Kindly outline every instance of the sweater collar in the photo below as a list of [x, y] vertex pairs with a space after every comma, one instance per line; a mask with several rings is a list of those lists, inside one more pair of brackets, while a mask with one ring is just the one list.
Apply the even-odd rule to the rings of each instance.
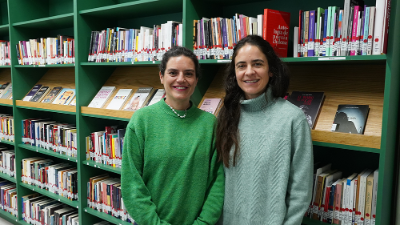
[[272, 89], [270, 88], [268, 88], [266, 93], [259, 96], [255, 98], [247, 100], [241, 100], [241, 104], [243, 109], [247, 111], [259, 111], [263, 109], [269, 105], [273, 103], [274, 99], [272, 93]]
[[[168, 115], [174, 117], [178, 119], [182, 119], [177, 116], [167, 104], [165, 101], [165, 98], [163, 98], [160, 104], [164, 112]], [[191, 107], [188, 109], [187, 110], [186, 117], [184, 118], [183, 119], [188, 118], [192, 117], [196, 110], [196, 108], [193, 103], [194, 102], [190, 101], [191, 103]], [[182, 116], [185, 115], [185, 110], [176, 110], [175, 108], [175, 110], [178, 114]]]

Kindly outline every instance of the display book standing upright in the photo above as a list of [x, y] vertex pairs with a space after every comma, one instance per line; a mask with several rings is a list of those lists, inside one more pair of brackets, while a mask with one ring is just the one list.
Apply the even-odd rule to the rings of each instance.
[[[98, 30], [113, 26], [130, 27], [150, 26], [168, 21], [178, 21], [183, 23], [184, 36], [183, 45], [192, 49], [193, 21], [206, 17], [229, 17], [235, 13], [242, 13], [248, 16], [255, 16], [262, 13], [262, 9], [267, 8], [290, 12], [295, 16], [300, 9], [289, 5], [281, 6], [273, 1], [262, 1], [250, 0], [246, 2], [225, 0], [211, 3], [214, 7], [204, 7], [203, 1], [174, 0], [153, 2], [147, 1], [126, 1], [122, 3], [74, 1], [50, 1], [40, 5], [35, 1], [14, 0], [0, 5], [9, 15], [9, 20], [0, 26], [0, 32], [7, 30], [5, 36], [10, 39], [10, 46], [15, 46], [18, 41], [43, 36], [36, 28], [40, 27], [44, 37], [62, 34], [74, 37], [76, 46], [75, 64], [35, 66], [18, 65], [15, 51], [11, 51], [11, 67], [0, 67], [2, 71], [10, 71], [13, 88], [12, 106], [0, 106], [12, 111], [16, 122], [29, 118], [44, 118], [77, 125], [79, 147], [77, 158], [58, 156], [45, 151], [30, 148], [21, 143], [22, 131], [21, 127], [16, 125], [14, 146], [16, 154], [16, 162], [35, 155], [63, 162], [68, 162], [78, 168], [78, 201], [68, 202], [60, 197], [60, 201], [78, 210], [80, 224], [91, 224], [105, 219], [115, 224], [128, 224], [114, 217], [87, 208], [86, 198], [87, 182], [92, 177], [106, 173], [113, 177], [119, 177], [120, 169], [94, 163], [86, 160], [84, 151], [79, 151], [85, 148], [84, 140], [90, 133], [103, 130], [106, 125], [116, 125], [125, 126], [130, 118], [124, 112], [110, 113], [105, 109], [87, 110], [87, 106], [102, 86], [113, 86], [136, 89], [143, 86], [163, 88], [159, 82], [157, 66], [159, 62], [120, 62], [94, 65], [87, 61], [91, 29]], [[351, 154], [361, 160], [360, 164], [372, 163], [379, 167], [380, 174], [379, 179], [377, 224], [390, 224], [391, 193], [396, 130], [399, 90], [398, 81], [399, 65], [391, 63], [399, 60], [400, 47], [393, 37], [398, 37], [400, 20], [396, 14], [400, 9], [400, 1], [391, 1], [392, 7], [390, 25], [388, 54], [379, 56], [351, 57], [325, 62], [321, 65], [318, 59], [310, 58], [293, 59], [288, 49], [288, 58], [284, 58], [294, 75], [290, 89], [304, 91], [324, 91], [326, 98], [312, 134], [317, 156], [329, 155], [333, 166], [342, 160], [349, 168], [343, 171], [360, 170], [365, 165], [356, 165], [349, 163], [345, 156]], [[357, 104], [369, 104], [371, 109], [364, 135], [333, 133], [329, 131], [332, 125], [335, 110], [339, 104]], [[36, 83], [55, 87], [76, 88], [77, 102], [76, 107], [33, 102], [29, 104], [21, 100]], [[201, 104], [201, 98], [223, 98], [222, 81], [222, 61], [208, 60], [202, 63], [204, 77], [200, 81], [192, 99], [195, 105]], [[58, 200], [58, 198], [44, 191], [21, 183], [21, 168], [17, 166], [16, 179], [18, 198], [33, 193], [39, 193]], [[18, 201], [19, 214], [18, 218], [11, 217], [1, 211], [0, 216], [18, 224], [26, 224], [21, 217], [21, 201]], [[309, 8], [328, 7], [317, 1], [309, 0]], [[50, 10], [33, 10], [45, 6]], [[305, 219], [304, 224], [316, 223]], [[25, 3], [24, 9], [18, 6]], [[290, 39], [293, 40], [293, 34], [289, 34]], [[370, 6], [374, 3], [366, 1]]]

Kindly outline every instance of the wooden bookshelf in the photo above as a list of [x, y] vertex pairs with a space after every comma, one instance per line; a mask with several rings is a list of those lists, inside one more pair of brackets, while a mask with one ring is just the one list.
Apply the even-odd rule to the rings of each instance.
[[44, 111], [56, 112], [63, 113], [70, 113], [74, 114], [76, 112], [76, 108], [75, 106], [65, 105], [60, 105], [49, 103], [43, 103], [24, 101], [20, 100], [16, 100], [16, 106], [20, 108], [24, 108], [37, 110]]

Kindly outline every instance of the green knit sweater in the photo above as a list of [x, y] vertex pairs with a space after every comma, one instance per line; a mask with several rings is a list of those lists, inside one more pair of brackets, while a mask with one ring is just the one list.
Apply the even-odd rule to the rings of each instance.
[[[147, 225], [170, 224], [178, 225], [199, 224], [215, 224], [220, 216], [222, 211], [224, 194], [224, 174], [222, 164], [217, 162], [217, 154], [215, 146], [215, 136], [216, 118], [211, 114], [203, 111], [193, 106], [187, 110], [187, 116], [183, 119], [177, 117], [163, 100], [153, 105], [136, 111], [128, 124], [124, 142], [122, 162], [122, 195], [127, 211], [138, 225]], [[181, 116], [186, 112], [177, 110]]]
[[239, 124], [240, 146], [240, 151], [236, 167], [225, 168], [225, 198], [223, 214], [223, 225], [300, 225], [303, 217], [311, 201], [313, 164], [312, 142], [309, 127], [304, 114], [300, 109], [282, 98], [273, 99], [270, 88], [267, 92], [267, 99], [264, 94], [252, 100], [243, 100], [241, 104], [241, 116]]

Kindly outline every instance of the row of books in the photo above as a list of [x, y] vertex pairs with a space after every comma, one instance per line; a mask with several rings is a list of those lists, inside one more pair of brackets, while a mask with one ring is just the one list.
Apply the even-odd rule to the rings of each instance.
[[27, 94], [22, 100], [25, 101], [37, 102], [48, 103], [63, 105], [76, 105], [75, 93], [75, 89], [66, 88], [58, 87], [51, 88], [47, 86], [40, 84], [36, 84]]
[[28, 195], [22, 197], [22, 206], [23, 204], [22, 212], [22, 216], [23, 220], [29, 224], [38, 225], [36, 224], [47, 225], [79, 225], [79, 218], [77, 209], [71, 207], [57, 201], [41, 195], [36, 193]]
[[8, 114], [0, 114], [0, 139], [9, 141], [14, 142], [14, 121], [13, 116], [12, 116]]
[[159, 25], [155, 25], [151, 28], [142, 26], [138, 29], [128, 29], [119, 27], [98, 31], [92, 31], [89, 50], [88, 62], [120, 62], [155, 61], [161, 60], [163, 54], [169, 49], [174, 46], [182, 46], [182, 39], [183, 33], [181, 22], [167, 21], [167, 23]]
[[[354, 105], [340, 104], [337, 109], [332, 126], [331, 131], [336, 132], [350, 133], [357, 134], [363, 134], [367, 120], [369, 111], [369, 105]], [[288, 93], [287, 100], [301, 109], [304, 113], [306, 117], [308, 123], [311, 129], [315, 128], [316, 121], [319, 114], [325, 97], [324, 92], [313, 92], [293, 91], [290, 96]]]
[[15, 169], [15, 153], [14, 149], [11, 149], [7, 146], [1, 146], [0, 149], [0, 172], [8, 175], [12, 177], [16, 176], [15, 175], [16, 170]]
[[123, 143], [126, 129], [117, 129], [117, 126], [106, 126], [104, 131], [100, 131], [91, 133], [90, 136], [86, 137], [86, 156], [87, 160], [92, 160], [96, 162], [115, 167], [121, 168], [122, 158]]
[[0, 66], [11, 65], [10, 54], [10, 41], [0, 40]]
[[78, 191], [77, 168], [66, 163], [56, 163], [50, 159], [46, 159], [39, 157], [33, 157], [31, 158], [26, 158], [22, 160], [22, 173], [21, 182], [44, 189], [50, 192], [69, 199], [72, 200], [78, 200]]
[[314, 182], [312, 202], [305, 216], [331, 224], [340, 224], [349, 225], [354, 224], [358, 225], [369, 224], [375, 224], [375, 217], [377, 200], [378, 180], [379, 170], [374, 170], [366, 169], [359, 173], [354, 173], [348, 176], [343, 176], [342, 171], [332, 170], [330, 164], [320, 167], [316, 164], [314, 174]]
[[12, 86], [11, 82], [7, 82], [3, 84], [1, 85], [0, 86], [0, 99], [12, 99]]
[[[110, 103], [106, 107], [106, 109], [120, 110], [121, 109], [128, 111], [135, 111], [143, 107], [151, 105], [159, 101], [165, 97], [165, 89], [156, 89], [152, 87], [141, 87], [133, 94], [133, 89], [119, 89], [112, 99]], [[99, 108], [103, 108], [108, 100], [113, 95], [116, 90], [116, 86], [103, 86], [92, 100], [88, 106], [88, 107]]]
[[108, 174], [105, 174], [94, 177], [91, 177], [87, 185], [87, 199], [88, 207], [115, 217], [128, 222], [135, 224], [134, 220], [132, 218], [126, 210], [121, 193], [121, 183], [120, 178], [111, 178]]
[[64, 64], [75, 64], [75, 45], [74, 38], [69, 36], [61, 35], [57, 35], [57, 37], [50, 37], [44, 38], [30, 39], [27, 41], [19, 41], [16, 47], [17, 56], [19, 65], [41, 65]]
[[16, 184], [9, 181], [0, 179], [0, 206], [1, 210], [8, 212], [12, 215], [16, 217], [18, 217], [18, 213], [17, 202], [18, 201], [17, 197], [17, 193]]
[[318, 7], [317, 10], [303, 11], [299, 10], [299, 26], [294, 28], [294, 57], [330, 56], [379, 55], [387, 52], [388, 33], [389, 27], [390, 1], [380, 0], [376, 0], [376, 6], [366, 6], [362, 0], [345, 0], [343, 10], [336, 6], [330, 6], [326, 9]]
[[203, 18], [199, 20], [194, 20], [193, 40], [194, 52], [199, 59], [232, 59], [233, 47], [243, 38], [249, 35], [257, 35], [261, 36], [271, 44], [279, 56], [283, 57], [287, 57], [287, 52], [289, 36], [290, 13], [269, 9], [264, 9], [264, 14], [257, 15], [257, 18], [253, 17], [249, 17], [241, 14], [236, 14], [231, 18]]
[[64, 123], [60, 123], [56, 121], [52, 120], [44, 119], [23, 119], [22, 122], [23, 133], [22, 140], [23, 143], [28, 144], [32, 146], [36, 146], [37, 149], [40, 148], [55, 152], [64, 155], [72, 157], [77, 157], [77, 145], [78, 147], [77, 138], [77, 131], [75, 125]]

